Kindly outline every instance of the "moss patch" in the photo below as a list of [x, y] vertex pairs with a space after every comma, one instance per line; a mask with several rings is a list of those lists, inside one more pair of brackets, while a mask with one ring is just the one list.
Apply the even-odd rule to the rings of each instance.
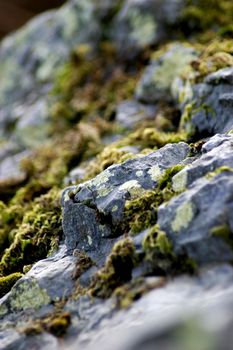
[[153, 190], [146, 191], [137, 198], [126, 202], [124, 212], [123, 230], [127, 232], [131, 232], [133, 234], [137, 233], [148, 227], [152, 226], [156, 223], [157, 217], [157, 212], [158, 206], [164, 202], [169, 200], [176, 194], [172, 188], [172, 177], [176, 174], [183, 169], [184, 165], [177, 165], [164, 171], [159, 180], [157, 187]]
[[0, 277], [0, 298], [9, 292], [13, 286], [17, 281], [19, 279], [24, 275], [20, 273], [14, 273], [5, 277]]
[[17, 229], [11, 245], [3, 254], [0, 264], [1, 274], [5, 275], [16, 271], [22, 273], [24, 265], [32, 264], [40, 259], [44, 258], [58, 247], [58, 242], [62, 235], [60, 198], [60, 191], [54, 188], [47, 194], [35, 199], [32, 204], [31, 209], [25, 212], [21, 223]]
[[131, 239], [127, 238], [116, 243], [106, 261], [105, 265], [97, 274], [94, 279], [90, 290], [92, 295], [97, 297], [106, 298], [110, 296], [117, 287], [125, 283], [131, 279], [131, 275], [135, 262], [135, 248], [133, 243]]
[[143, 243], [143, 247], [145, 254], [145, 260], [148, 264], [148, 268], [151, 273], [155, 273], [165, 275], [176, 275], [182, 273], [193, 273], [197, 270], [197, 266], [194, 260], [190, 259], [185, 254], [175, 255], [173, 248], [173, 244], [167, 236], [166, 232], [162, 231], [160, 227], [156, 224], [149, 230], [145, 238]]

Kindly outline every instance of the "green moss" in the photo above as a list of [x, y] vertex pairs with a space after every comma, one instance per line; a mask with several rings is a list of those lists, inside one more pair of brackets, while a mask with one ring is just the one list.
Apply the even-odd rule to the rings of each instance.
[[[74, 52], [70, 62], [65, 65], [58, 74], [57, 78], [54, 85], [53, 93], [59, 102], [52, 107], [52, 113], [54, 120], [53, 128], [58, 131], [62, 131], [73, 123], [81, 118], [86, 120], [90, 117], [102, 115], [100, 116], [106, 120], [112, 120], [117, 103], [129, 98], [133, 95], [138, 75], [137, 73], [127, 72], [121, 64], [117, 64], [118, 59], [114, 49], [109, 43], [102, 43], [99, 49], [99, 53], [93, 56], [79, 50]], [[66, 119], [62, 111], [65, 111]]]
[[117, 287], [123, 284], [131, 279], [131, 275], [135, 262], [135, 247], [131, 239], [127, 238], [121, 240], [115, 244], [110, 254], [107, 259], [104, 267], [99, 271], [97, 273], [95, 277], [90, 290], [92, 295], [97, 297], [106, 298], [110, 296]]
[[228, 224], [221, 224], [223, 225], [216, 226], [212, 228], [210, 232], [211, 234], [211, 235], [222, 238], [225, 242], [226, 242], [232, 247], [233, 247], [232, 232], [232, 231]]
[[123, 309], [128, 308], [132, 305], [133, 302], [139, 299], [144, 295], [153, 289], [158, 288], [160, 288], [164, 286], [166, 282], [166, 280], [162, 277], [151, 281], [142, 277], [139, 277], [126, 284], [122, 285], [124, 286], [119, 287], [114, 291], [113, 295], [116, 299], [116, 306]]
[[220, 167], [219, 167], [213, 171], [208, 173], [207, 176], [206, 174], [207, 179], [211, 180], [211, 179], [224, 172], [232, 173], [233, 172], [233, 168], [232, 168], [228, 166], [222, 166]]
[[21, 225], [18, 228], [12, 243], [8, 249], [6, 249], [2, 257], [0, 264], [1, 273], [5, 274], [17, 271], [19, 272], [23, 271], [24, 265], [32, 264], [40, 259], [44, 258], [58, 247], [58, 242], [62, 235], [60, 199], [60, 191], [53, 189], [47, 194], [40, 197], [33, 202], [30, 210], [26, 211], [23, 217]]
[[187, 139], [192, 139], [195, 133], [195, 129], [193, 125], [192, 124], [192, 119], [196, 114], [201, 112], [205, 114], [206, 118], [210, 117], [209, 116], [213, 117], [217, 116], [215, 112], [210, 106], [203, 104], [199, 106], [197, 104], [194, 100], [193, 102], [186, 104], [184, 111], [181, 117], [179, 129], [184, 131], [185, 130], [187, 137]]
[[174, 275], [186, 272], [193, 273], [197, 270], [197, 266], [194, 260], [190, 259], [184, 254], [176, 255], [174, 252], [172, 243], [167, 236], [167, 234], [156, 224], [149, 230], [143, 242], [143, 249], [145, 253], [145, 260], [148, 264], [149, 271], [152, 273], [166, 274], [164, 275], [170, 274]]
[[181, 141], [187, 141], [187, 136], [186, 132], [163, 132], [153, 127], [150, 128], [140, 127], [136, 131], [130, 134], [126, 137], [121, 140], [116, 144], [118, 147], [122, 147], [131, 145], [134, 146], [138, 146], [142, 149], [149, 148], [151, 149], [160, 148], [164, 146], [169, 143], [177, 143]]
[[108, 145], [108, 146], [104, 148], [102, 152], [96, 156], [96, 158], [89, 163], [86, 168], [86, 172], [85, 181], [91, 179], [95, 177], [110, 166], [114, 164], [118, 164], [123, 162], [135, 156], [132, 153], [127, 151], [123, 149], [116, 148], [113, 143], [113, 145]]
[[9, 292], [13, 286], [17, 281], [19, 279], [24, 275], [20, 273], [14, 273], [5, 277], [0, 277], [0, 298]]
[[134, 199], [126, 202], [124, 211], [124, 215], [123, 228], [121, 225], [121, 229], [126, 232], [130, 232], [133, 234], [140, 232], [144, 229], [151, 226], [155, 224], [157, 219], [157, 210], [159, 206], [164, 202], [169, 200], [176, 194], [172, 187], [172, 177], [176, 174], [183, 169], [183, 165], [178, 164], [164, 171], [159, 180], [157, 186], [154, 190], [145, 191], [140, 193], [141, 195]]
[[199, 40], [202, 39], [202, 40], [214, 38], [218, 32], [221, 32], [225, 28], [232, 24], [233, 12], [233, 5], [231, 0], [223, 0], [219, 1], [215, 0], [204, 0], [206, 1], [198, 0], [186, 0], [186, 5], [183, 10], [181, 14], [181, 27], [185, 34], [203, 33], [201, 37], [199, 34]]

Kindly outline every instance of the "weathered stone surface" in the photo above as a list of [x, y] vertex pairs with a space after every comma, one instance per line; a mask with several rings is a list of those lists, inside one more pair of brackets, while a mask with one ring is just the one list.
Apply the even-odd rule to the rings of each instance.
[[154, 119], [156, 115], [157, 109], [154, 105], [145, 105], [133, 100], [129, 100], [123, 102], [117, 106], [115, 121], [121, 125], [125, 128], [131, 129], [135, 128], [136, 125], [143, 121], [149, 120], [153, 120]]
[[158, 43], [167, 38], [168, 32], [168, 28], [176, 22], [184, 5], [182, 0], [147, 0], [145, 1], [141, 0], [137, 1], [131, 0], [127, 0], [115, 20], [115, 23], [113, 27], [113, 38], [116, 42], [119, 50], [125, 54], [132, 57], [140, 50], [149, 45]]
[[192, 86], [192, 91], [189, 95], [187, 101], [190, 105], [190, 111], [187, 115], [187, 118], [184, 119], [183, 124], [188, 131], [192, 134], [202, 135], [206, 136], [227, 132], [233, 128], [233, 120], [232, 116], [233, 110], [233, 102], [232, 104], [233, 97], [232, 93], [233, 79], [233, 68], [225, 68], [207, 76], [202, 83]]
[[[63, 229], [65, 234], [67, 247], [71, 250], [76, 248], [84, 250], [92, 255], [93, 261], [103, 261], [106, 252], [102, 250], [107, 248], [107, 252], [112, 244], [108, 238], [114, 235], [113, 228], [121, 224], [125, 202], [130, 199], [139, 197], [142, 193], [155, 187], [158, 180], [165, 170], [183, 161], [187, 156], [190, 150], [188, 145], [184, 143], [168, 145], [157, 151], [145, 156], [129, 160], [119, 165], [113, 165], [93, 179], [76, 187], [67, 188], [63, 195]], [[100, 257], [98, 253], [101, 247], [102, 255]]]
[[231, 233], [233, 229], [232, 216], [232, 208], [233, 204], [232, 200], [233, 178], [232, 136], [225, 136], [217, 135], [203, 146], [203, 155], [197, 160], [192, 163], [189, 167], [184, 169], [173, 178], [173, 188], [178, 191], [184, 191], [181, 195], [177, 196], [168, 203], [161, 206], [158, 212], [158, 222], [160, 226], [168, 235], [174, 245], [175, 252], [180, 255], [183, 251], [200, 264], [214, 263], [224, 261], [232, 261], [233, 257], [233, 253], [231, 243]]
[[197, 54], [193, 48], [179, 44], [172, 44], [160, 58], [154, 58], [147, 67], [143, 76], [139, 82], [136, 92], [136, 97], [141, 101], [148, 103], [154, 103], [164, 101], [171, 101], [173, 97], [172, 96], [172, 84], [176, 78], [182, 71], [197, 55]]
[[[200, 339], [188, 338], [188, 343], [199, 345], [196, 341], [204, 342], [205, 346], [203, 349], [211, 349], [216, 345], [216, 349], [220, 349], [215, 333], [218, 328], [219, 334], [231, 327], [232, 320], [232, 316], [229, 308], [231, 304], [232, 295], [233, 291], [232, 286], [232, 268], [228, 265], [204, 271], [198, 278], [187, 278], [176, 279], [167, 284], [165, 287], [154, 290], [133, 304], [130, 309], [115, 313], [110, 317], [106, 319], [106, 315], [101, 321], [99, 311], [104, 317], [104, 310], [109, 306], [106, 304], [102, 305], [102, 309], [97, 306], [93, 306], [92, 313], [88, 315], [91, 319], [92, 328], [84, 328], [76, 342], [68, 347], [68, 349], [75, 349], [79, 346], [85, 349], [112, 349], [116, 350], [137, 349], [146, 349], [151, 350], [155, 348], [163, 350], [166, 348], [171, 349], [187, 349], [184, 339], [193, 330], [197, 331], [196, 337], [199, 335]], [[187, 325], [191, 325], [186, 327], [183, 332], [175, 337], [170, 336], [172, 330]]]

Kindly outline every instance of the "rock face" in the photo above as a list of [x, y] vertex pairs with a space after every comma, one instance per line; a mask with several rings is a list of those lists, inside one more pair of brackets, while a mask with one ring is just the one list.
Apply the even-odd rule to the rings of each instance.
[[216, 133], [223, 133], [231, 130], [233, 126], [232, 121], [233, 106], [232, 101], [233, 97], [232, 93], [233, 75], [233, 68], [224, 68], [207, 76], [202, 83], [193, 86], [192, 98], [189, 100], [192, 106], [190, 115], [190, 119], [185, 122], [187, 129], [192, 129], [192, 133], [198, 133], [202, 135], [213, 135]]
[[[233, 268], [233, 218], [233, 125], [233, 57], [231, 33], [233, 6], [231, 0], [196, 2], [192, 5], [186, 0], [130, 0], [120, 1], [70, 0], [59, 10], [46, 13], [36, 18], [18, 32], [6, 38], [0, 45], [0, 317], [0, 349], [105, 349], [121, 350], [128, 349], [231, 349], [232, 322]], [[219, 29], [220, 40], [209, 28]]]

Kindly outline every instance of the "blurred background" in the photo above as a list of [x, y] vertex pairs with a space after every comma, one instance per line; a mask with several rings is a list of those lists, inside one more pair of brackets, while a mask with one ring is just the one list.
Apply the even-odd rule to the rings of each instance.
[[0, 0], [0, 39], [10, 32], [11, 32], [17, 29], [21, 26], [31, 18], [37, 14], [44, 11], [61, 6], [61, 5], [67, 1], [64, 0]]

